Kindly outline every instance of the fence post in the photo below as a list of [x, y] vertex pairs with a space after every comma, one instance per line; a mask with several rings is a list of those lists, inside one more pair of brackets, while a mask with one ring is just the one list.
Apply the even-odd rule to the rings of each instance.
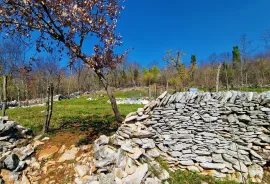
[[20, 89], [21, 88], [17, 87], [17, 94], [18, 106], [21, 107], [20, 94]]
[[47, 124], [48, 126], [49, 111], [49, 107], [50, 93], [50, 86], [48, 86], [47, 89], [47, 94], [46, 109], [46, 113], [45, 117], [46, 115], [45, 120], [43, 126], [43, 132], [44, 134], [48, 132], [48, 128]]
[[3, 77], [3, 95], [2, 110], [2, 116], [5, 116], [6, 112], [7, 104], [7, 77], [5, 74]]
[[50, 85], [50, 103], [49, 118], [47, 124], [48, 129], [49, 127], [50, 121], [52, 116], [53, 106], [53, 97], [54, 87], [52, 83]]

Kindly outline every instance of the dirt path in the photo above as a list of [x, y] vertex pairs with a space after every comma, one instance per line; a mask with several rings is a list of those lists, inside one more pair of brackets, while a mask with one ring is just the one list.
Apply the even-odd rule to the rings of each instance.
[[[88, 172], [93, 172], [95, 168], [91, 168], [92, 156], [92, 145], [88, 145], [77, 147], [75, 146], [78, 141], [87, 135], [80, 133], [62, 132], [58, 132], [56, 135], [50, 136], [49, 140], [42, 140], [43, 144], [38, 147], [35, 154], [32, 158], [32, 163], [27, 168], [24, 172], [24, 174], [28, 179], [31, 183], [44, 184], [72, 184], [78, 174], [76, 171], [75, 167], [79, 165], [84, 164], [89, 165], [90, 171]], [[87, 175], [88, 173], [84, 174]]]

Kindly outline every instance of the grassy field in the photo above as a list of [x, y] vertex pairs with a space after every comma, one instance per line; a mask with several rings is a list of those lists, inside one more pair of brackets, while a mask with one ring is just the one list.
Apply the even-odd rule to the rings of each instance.
[[[80, 98], [60, 101], [54, 103], [54, 106], [52, 118], [50, 126], [53, 129], [58, 129], [63, 127], [67, 128], [70, 125], [77, 126], [81, 129], [85, 129], [94, 126], [107, 125], [115, 122], [115, 120], [111, 106], [108, 102], [108, 98], [105, 94], [103, 98], [98, 95], [88, 95]], [[45, 118], [45, 106], [39, 106], [41, 107], [18, 108], [12, 109], [8, 109], [6, 114], [10, 119], [15, 121], [26, 127], [30, 128], [36, 133], [41, 132], [43, 123]], [[122, 104], [124, 105], [119, 105], [119, 109], [123, 117], [127, 115], [130, 112], [136, 111], [140, 107], [143, 105], [136, 105]], [[143, 96], [145, 92], [143, 91], [129, 91], [127, 92], [116, 92], [115, 95], [122, 98], [127, 97], [136, 97]], [[98, 97], [98, 100], [89, 101], [86, 99], [90, 97]]]

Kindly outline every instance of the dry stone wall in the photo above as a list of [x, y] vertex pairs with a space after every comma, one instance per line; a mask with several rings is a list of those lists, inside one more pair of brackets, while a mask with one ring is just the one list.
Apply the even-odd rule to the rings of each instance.
[[178, 93], [171, 95], [165, 92], [158, 98], [137, 111], [128, 115], [116, 134], [110, 137], [101, 136], [95, 143], [94, 149], [95, 155], [95, 164], [100, 173], [106, 172], [117, 173], [112, 176], [117, 183], [130, 183], [132, 179], [136, 178], [136, 183], [159, 183], [168, 177], [168, 173], [162, 169], [159, 176], [152, 175], [150, 171], [152, 167], [156, 168], [160, 166], [154, 159], [161, 156], [169, 163], [171, 170], [184, 169], [200, 172], [202, 174], [209, 174], [218, 178], [223, 178], [227, 177], [240, 182], [251, 180], [254, 182], [261, 182], [263, 175], [263, 166], [270, 161], [270, 92], [260, 94], [249, 92], [249, 93], [230, 91], [228, 92], [211, 93], [199, 92], [192, 93], [188, 92]]
[[[0, 176], [0, 183], [12, 183], [14, 182], [3, 181], [2, 176], [7, 172], [12, 172], [12, 177], [15, 182], [19, 179], [19, 173], [26, 168], [27, 164], [27, 159], [34, 153], [34, 149], [31, 144], [29, 144], [33, 137], [32, 130], [25, 128], [13, 121], [8, 120], [8, 117], [0, 117]], [[20, 183], [19, 181], [16, 183]]]

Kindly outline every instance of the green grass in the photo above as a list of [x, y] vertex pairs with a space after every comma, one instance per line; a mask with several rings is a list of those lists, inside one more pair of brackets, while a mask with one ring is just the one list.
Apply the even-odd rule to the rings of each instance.
[[200, 183], [205, 182], [208, 184], [238, 184], [237, 182], [230, 180], [226, 179], [222, 180], [217, 179], [211, 176], [206, 175], [201, 175], [198, 173], [197, 172], [177, 170], [178, 171], [173, 172], [170, 170], [169, 169], [169, 164], [161, 157], [157, 157], [156, 160], [161, 166], [164, 169], [169, 172], [170, 176], [169, 180], [166, 181], [170, 184], [202, 184]]
[[171, 184], [177, 184], [181, 183], [186, 184], [201, 184], [203, 181], [209, 184], [238, 184], [237, 182], [227, 179], [221, 180], [213, 178], [215, 177], [209, 176], [201, 175], [195, 172], [189, 171], [184, 171], [178, 170], [174, 172], [171, 172], [170, 174], [171, 178], [167, 181]]
[[[95, 101], [90, 101], [86, 100], [91, 96], [99, 96], [97, 95], [88, 95], [80, 98], [68, 100], [63, 100], [59, 102], [55, 102], [53, 112], [52, 119], [50, 124], [50, 128], [55, 129], [63, 127], [68, 127], [72, 124], [74, 125], [75, 123], [79, 125], [80, 129], [84, 129], [86, 130], [90, 127], [102, 127], [101, 124], [105, 126], [110, 123], [114, 122], [115, 120], [113, 112], [110, 103], [107, 103], [108, 98], [104, 94], [104, 97], [99, 97], [99, 99]], [[45, 118], [45, 106], [40, 107], [20, 108], [8, 109], [6, 113], [9, 118], [15, 121], [28, 128], [30, 128], [36, 133], [41, 132], [43, 123]], [[122, 116], [124, 117], [129, 113], [135, 111], [143, 105], [134, 105], [124, 104], [118, 106]], [[133, 94], [137, 95], [141, 93], [140, 91], [134, 91], [132, 92], [126, 92], [128, 93], [118, 92], [116, 93], [116, 97], [127, 97]]]
[[135, 98], [146, 97], [148, 94], [146, 90], [130, 90], [132, 91], [128, 91], [124, 92], [120, 91], [115, 92], [116, 97], [121, 98]]

